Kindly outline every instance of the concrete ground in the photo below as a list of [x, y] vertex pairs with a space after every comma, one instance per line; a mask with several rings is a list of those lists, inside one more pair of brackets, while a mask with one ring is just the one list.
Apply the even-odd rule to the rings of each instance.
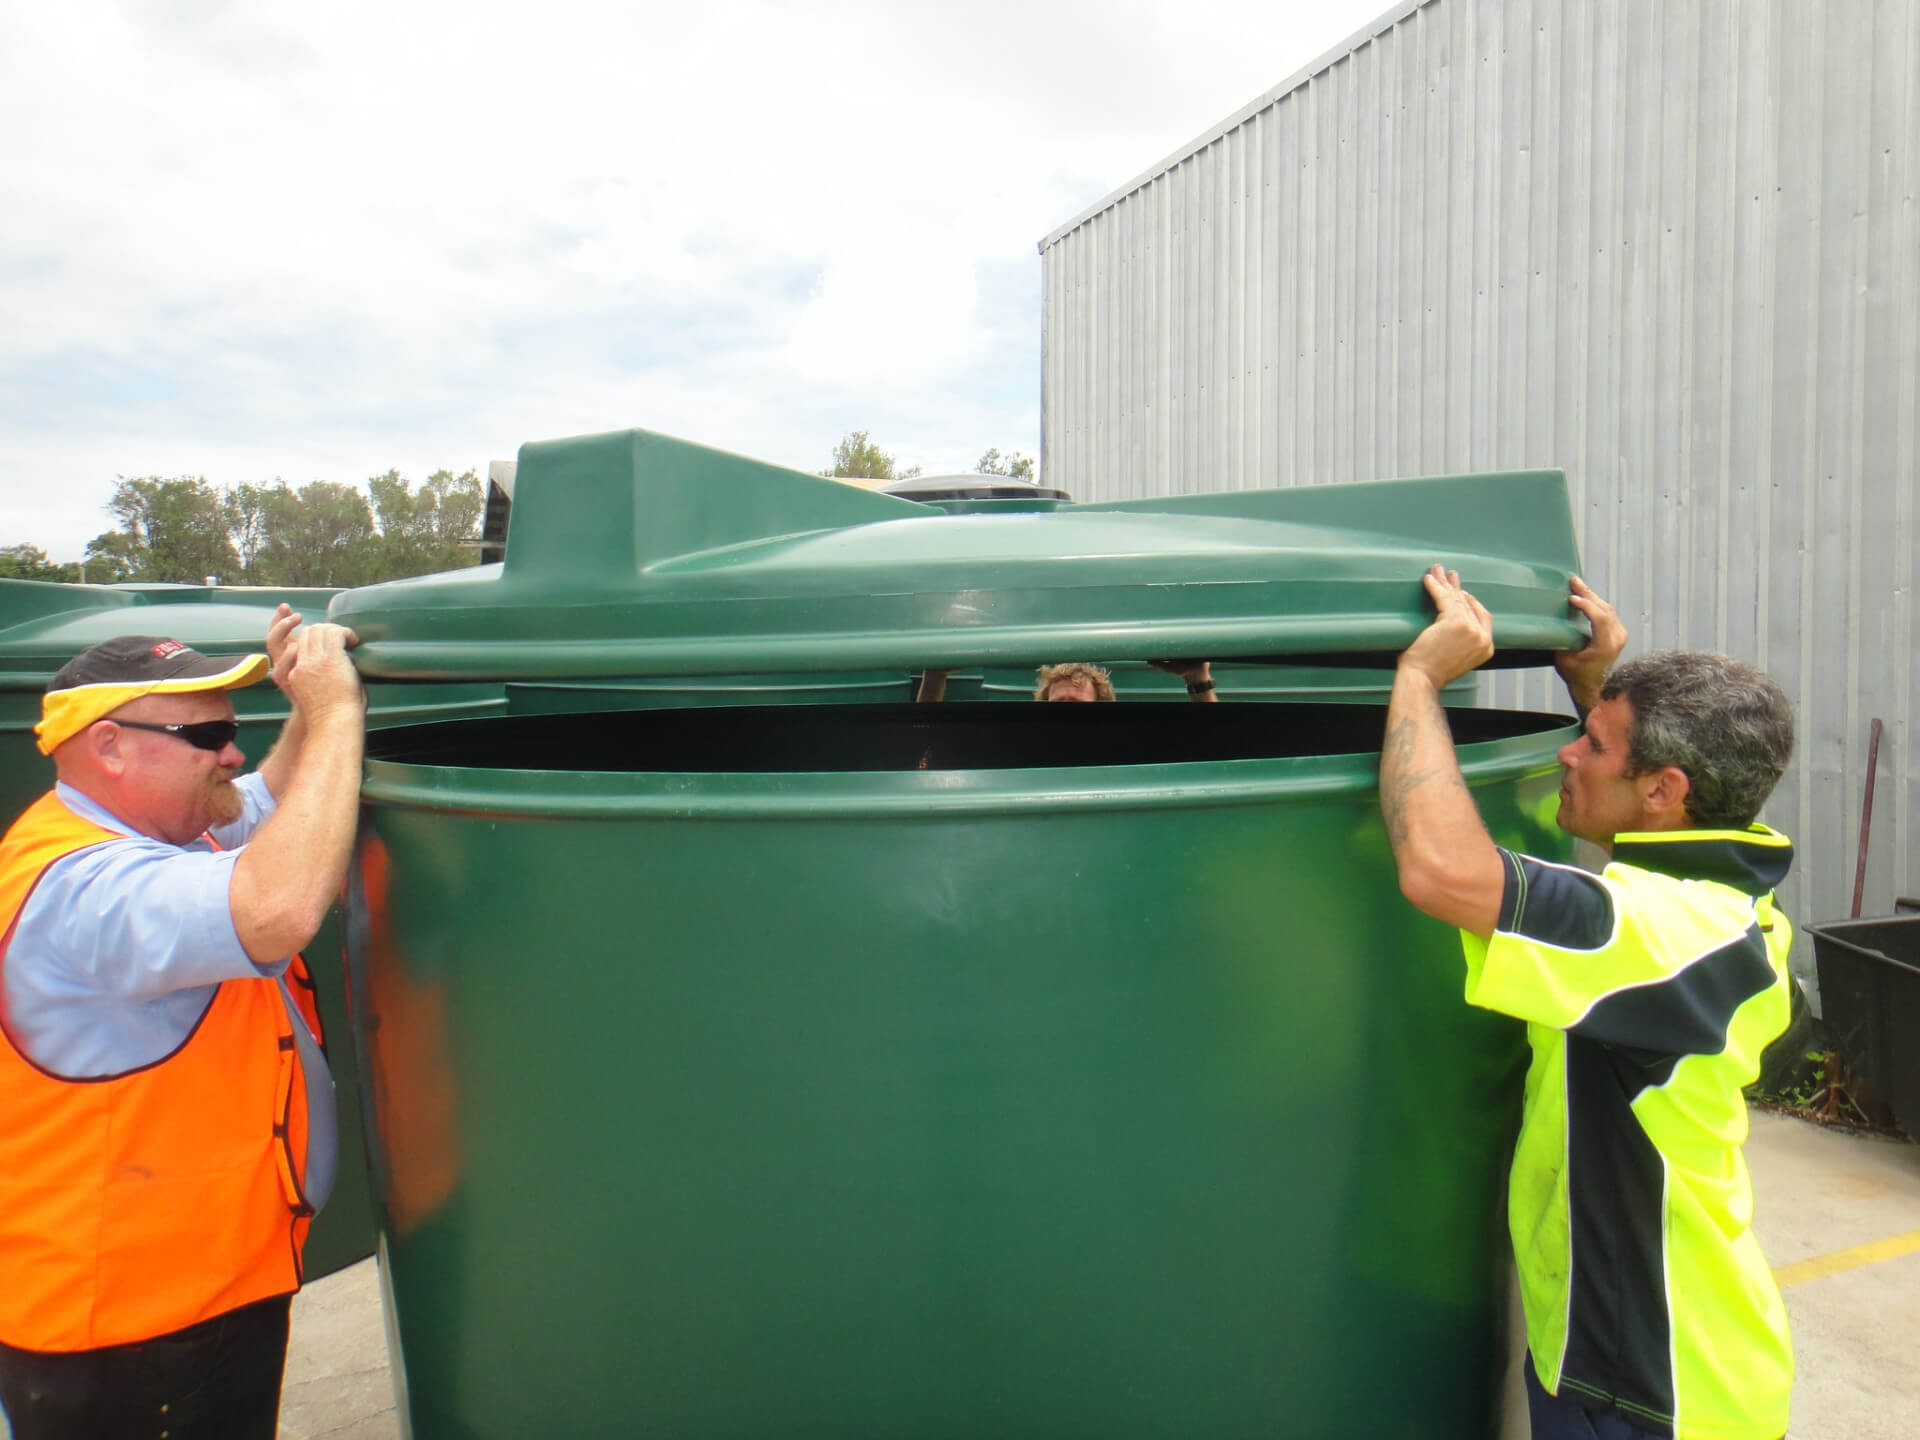
[[[1920, 1145], [1846, 1133], [1774, 1114], [1756, 1113], [1747, 1154], [1757, 1190], [1755, 1230], [1782, 1283], [1793, 1327], [1798, 1370], [1790, 1434], [1793, 1440], [1911, 1440], [1920, 1434], [1920, 1228]], [[399, 1433], [375, 1261], [369, 1260], [311, 1285], [295, 1300], [281, 1420], [280, 1440], [398, 1440]]]
[[1920, 1145], [1827, 1130], [1806, 1121], [1756, 1112], [1747, 1153], [1756, 1186], [1755, 1231], [1780, 1280], [1792, 1324], [1797, 1366], [1790, 1435], [1796, 1440], [1911, 1440], [1920, 1434], [1920, 1196]]
[[288, 1359], [283, 1383], [279, 1438], [288, 1440], [397, 1440], [400, 1434], [376, 1260], [369, 1259], [307, 1286], [293, 1301]]

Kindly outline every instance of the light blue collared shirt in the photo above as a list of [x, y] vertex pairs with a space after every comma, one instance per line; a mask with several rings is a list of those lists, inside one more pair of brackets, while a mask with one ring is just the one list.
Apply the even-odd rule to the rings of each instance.
[[27, 1059], [57, 1076], [78, 1079], [117, 1075], [157, 1062], [184, 1044], [225, 980], [267, 979], [279, 983], [305, 1067], [309, 1117], [306, 1196], [317, 1212], [330, 1194], [338, 1162], [333, 1082], [317, 1042], [285, 988], [289, 959], [256, 966], [242, 947], [230, 914], [229, 887], [239, 848], [277, 806], [257, 771], [235, 781], [246, 808], [233, 825], [215, 827], [211, 835], [181, 846], [135, 833], [123, 821], [74, 788], [58, 783], [56, 795], [75, 815], [124, 837], [68, 854], [47, 868], [20, 911], [1, 975], [8, 1036]]

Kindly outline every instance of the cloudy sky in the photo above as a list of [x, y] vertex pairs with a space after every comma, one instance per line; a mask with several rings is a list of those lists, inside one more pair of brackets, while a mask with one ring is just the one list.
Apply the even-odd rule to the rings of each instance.
[[905, 463], [964, 470], [986, 448], [1039, 449], [1040, 237], [1360, 29], [1388, 0], [979, 0], [911, 3], [394, 0], [0, 1], [0, 545], [29, 541], [68, 561], [109, 523], [101, 508], [119, 475], [203, 475], [215, 483], [360, 481], [395, 465], [411, 478], [511, 457], [522, 441], [640, 425], [809, 470], [823, 467], [841, 434], [863, 427]]

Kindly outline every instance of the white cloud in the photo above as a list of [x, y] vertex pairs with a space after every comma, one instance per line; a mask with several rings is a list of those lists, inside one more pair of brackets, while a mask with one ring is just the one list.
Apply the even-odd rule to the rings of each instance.
[[846, 429], [865, 428], [908, 461], [956, 469], [988, 447], [1038, 449], [1038, 237], [1360, 27], [1378, 4], [1205, 0], [1179, 7], [1133, 3], [626, 3], [136, 3], [69, 0], [0, 13], [0, 420], [0, 544], [28, 540], [70, 559], [105, 525], [100, 509], [118, 474], [196, 473], [222, 483], [271, 478], [357, 480], [395, 464], [412, 475], [509, 456], [522, 440], [637, 424], [814, 469]]

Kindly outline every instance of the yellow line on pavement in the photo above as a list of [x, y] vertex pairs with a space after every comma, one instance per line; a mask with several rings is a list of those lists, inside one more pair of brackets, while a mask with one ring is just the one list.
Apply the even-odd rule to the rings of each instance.
[[1874, 1263], [1900, 1257], [1920, 1250], [1920, 1229], [1878, 1241], [1823, 1255], [1775, 1269], [1774, 1274], [1777, 1284], [1783, 1288]]

